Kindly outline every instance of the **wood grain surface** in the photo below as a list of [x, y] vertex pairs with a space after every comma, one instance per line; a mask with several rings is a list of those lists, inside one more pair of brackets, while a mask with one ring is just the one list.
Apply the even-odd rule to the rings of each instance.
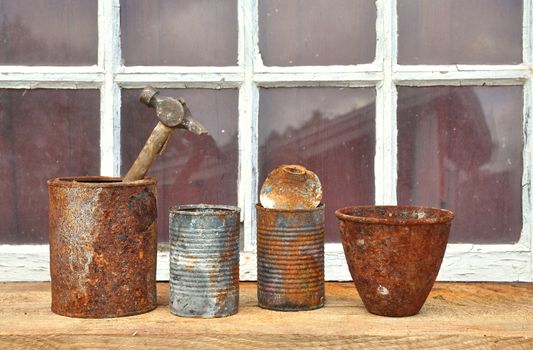
[[111, 319], [79, 319], [57, 316], [50, 311], [50, 283], [1, 283], [0, 288], [0, 349], [137, 349], [142, 348], [165, 349], [354, 349], [533, 349], [533, 284], [457, 283], [437, 283], [421, 312], [416, 316], [405, 318], [386, 318], [367, 313], [352, 283], [327, 283], [326, 288], [326, 306], [318, 310], [303, 312], [278, 312], [261, 309], [257, 305], [255, 283], [242, 283], [239, 314], [227, 318], [206, 320], [182, 318], [171, 315], [168, 310], [168, 283], [158, 284], [158, 309], [142, 315]]

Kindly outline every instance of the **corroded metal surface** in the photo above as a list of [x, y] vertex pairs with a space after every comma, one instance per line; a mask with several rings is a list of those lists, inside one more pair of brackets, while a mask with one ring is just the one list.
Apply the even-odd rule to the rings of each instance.
[[198, 135], [208, 134], [206, 129], [197, 121], [193, 118], [191, 113], [184, 100], [169, 97], [159, 96], [159, 92], [151, 87], [146, 87], [141, 93], [139, 98], [141, 102], [155, 109], [159, 121], [149, 137], [145, 145], [132, 166], [124, 177], [124, 182], [139, 180], [143, 178], [148, 171], [155, 158], [163, 152], [172, 132], [176, 128], [181, 128], [186, 129]]
[[156, 202], [156, 180], [146, 179], [132, 183], [124, 183], [118, 178], [94, 177], [59, 178], [48, 181], [49, 193], [49, 221], [50, 263], [52, 298], [52, 311], [65, 316], [91, 318], [100, 318], [133, 315], [149, 311], [156, 307], [156, 255], [157, 243], [156, 220], [157, 215]]
[[259, 306], [269, 309], [284, 311], [295, 311], [316, 309], [324, 306], [324, 206], [306, 210], [281, 210], [264, 208], [257, 203], [257, 281]]
[[263, 208], [292, 210], [297, 209], [310, 209], [315, 208], [321, 203], [322, 195], [322, 189], [321, 184], [317, 175], [304, 167], [299, 165], [281, 165], [270, 172], [268, 176], [264, 182], [260, 192], [260, 201]]
[[177, 316], [208, 318], [225, 317], [237, 313], [239, 301], [239, 247], [240, 209], [234, 206], [214, 205], [184, 205], [172, 207], [170, 211], [169, 229], [170, 233], [170, 311]]
[[350, 272], [358, 292], [367, 310], [372, 313], [385, 316], [409, 316], [418, 313], [431, 290], [440, 268], [447, 244], [453, 213], [446, 210], [427, 208], [388, 206], [365, 206], [363, 207], [348, 207], [336, 210], [336, 215], [339, 219], [339, 223], [343, 246]]

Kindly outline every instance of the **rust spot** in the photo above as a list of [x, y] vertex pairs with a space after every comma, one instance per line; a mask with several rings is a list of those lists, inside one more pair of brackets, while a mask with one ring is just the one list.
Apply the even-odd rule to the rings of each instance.
[[96, 177], [74, 177], [49, 180], [49, 218], [50, 264], [52, 295], [52, 311], [65, 316], [91, 318], [115, 317], [138, 314], [152, 310], [156, 307], [156, 282], [155, 278], [157, 241], [156, 224], [155, 180], [147, 179], [135, 182], [125, 183], [118, 178]]
[[410, 316], [419, 312], [431, 290], [438, 273], [446, 247], [453, 214], [448, 211], [428, 208], [391, 206], [364, 206], [360, 207], [348, 207], [337, 210], [336, 215], [339, 219], [343, 247], [350, 272], [358, 292], [367, 310], [372, 313], [385, 316]]

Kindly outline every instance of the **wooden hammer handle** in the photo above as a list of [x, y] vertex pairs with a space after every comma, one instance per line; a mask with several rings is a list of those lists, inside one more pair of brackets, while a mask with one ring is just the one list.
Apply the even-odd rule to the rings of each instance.
[[143, 179], [148, 170], [155, 159], [160, 153], [168, 140], [173, 129], [160, 122], [158, 122], [136, 160], [122, 181], [134, 181]]

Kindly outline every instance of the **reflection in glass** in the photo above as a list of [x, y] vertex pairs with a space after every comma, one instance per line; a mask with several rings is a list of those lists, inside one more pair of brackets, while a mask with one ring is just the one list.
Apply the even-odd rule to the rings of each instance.
[[[147, 175], [157, 179], [158, 205], [158, 222], [159, 240], [168, 242], [168, 208], [173, 205], [202, 203], [211, 204], [237, 204], [238, 138], [238, 92], [234, 90], [174, 89], [163, 89], [160, 94], [167, 96], [184, 97], [194, 117], [208, 129], [209, 136], [198, 136], [182, 129], [173, 131], [163, 155], [156, 159]], [[134, 161], [157, 122], [157, 118], [153, 109], [147, 107], [139, 102], [138, 97], [141, 90], [122, 90], [122, 126], [121, 130], [122, 148], [122, 168], [121, 173], [125, 174]]]
[[437, 1], [419, 0], [400, 0], [398, 4], [398, 64], [516, 64], [522, 62], [522, 0], [441, 0]]
[[522, 86], [506, 87], [460, 87], [400, 88], [398, 102], [398, 156], [399, 162], [398, 185], [398, 203], [448, 208], [456, 212], [450, 238], [451, 242], [462, 243], [512, 243], [519, 239], [521, 229], [522, 161]]
[[326, 206], [326, 241], [341, 242], [334, 211], [343, 206], [374, 203], [374, 168], [375, 140], [375, 90], [371, 88], [278, 88], [276, 89], [262, 89], [260, 95], [259, 130], [259, 184], [261, 185], [270, 171], [281, 164], [300, 164], [313, 171], [319, 176], [324, 192], [324, 202]]
[[260, 49], [265, 65], [270, 66], [323, 65], [349, 65], [365, 63], [374, 61], [376, 36], [376, 5], [374, 0], [259, 0], [259, 39]]
[[72, 0], [68, 1], [60, 0], [0, 0], [0, 65], [93, 65], [97, 63], [98, 46], [97, 21], [98, 0]]
[[0, 243], [35, 244], [43, 244], [48, 242], [48, 193], [46, 181], [54, 177], [65, 176], [98, 175], [100, 166], [99, 133], [99, 93], [95, 90], [1, 90], [0, 96]]
[[237, 64], [237, 0], [226, 0], [222, 1], [212, 0], [128, 0], [121, 3], [122, 54], [126, 65], [164, 65], [187, 66], [229, 66]]

